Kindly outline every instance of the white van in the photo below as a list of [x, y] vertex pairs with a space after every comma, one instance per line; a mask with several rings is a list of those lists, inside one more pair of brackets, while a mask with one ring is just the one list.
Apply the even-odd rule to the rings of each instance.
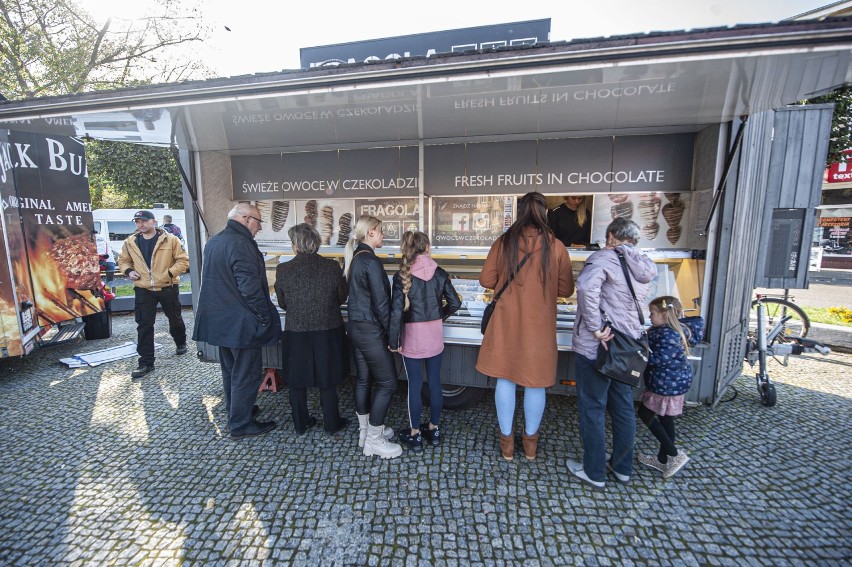
[[[139, 209], [97, 209], [92, 211], [94, 226], [94, 231], [104, 238], [109, 242], [109, 249], [116, 264], [124, 241], [136, 231], [133, 216]], [[181, 229], [181, 240], [186, 250], [185, 236], [186, 231], [185, 216], [185, 210], [165, 209], [146, 209], [154, 214], [158, 227], [162, 227], [164, 215], [171, 215], [173, 223]]]

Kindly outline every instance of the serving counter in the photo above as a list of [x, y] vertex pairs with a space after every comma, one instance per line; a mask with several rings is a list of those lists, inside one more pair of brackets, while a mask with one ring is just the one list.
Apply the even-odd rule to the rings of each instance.
[[[454, 286], [462, 301], [462, 308], [444, 322], [445, 353], [443, 358], [441, 378], [447, 407], [463, 407], [482, 395], [482, 388], [493, 388], [495, 381], [475, 370], [477, 354], [482, 340], [480, 329], [482, 312], [494, 291], [479, 286], [478, 277], [489, 249], [434, 247], [431, 255], [450, 275]], [[697, 298], [700, 294], [700, 275], [703, 271], [703, 260], [694, 259], [697, 254], [689, 250], [645, 250], [658, 266], [658, 276], [652, 284], [652, 290], [647, 299], [677, 291], [681, 297]], [[567, 298], [560, 298], [557, 307], [557, 327], [556, 338], [559, 355], [557, 370], [557, 383], [550, 391], [557, 393], [574, 393], [572, 338], [575, 318], [576, 296]], [[267, 273], [270, 286], [274, 287], [275, 269], [280, 262], [289, 260], [293, 255], [292, 251], [263, 249], [267, 259]], [[399, 266], [400, 251], [398, 247], [385, 247], [375, 250], [391, 278]], [[569, 249], [576, 278], [591, 250]], [[343, 262], [343, 247], [322, 247], [319, 254]], [[280, 349], [268, 350], [264, 363], [277, 367], [281, 366]], [[282, 323], [287, 313], [281, 312]], [[401, 370], [401, 357], [398, 364]]]

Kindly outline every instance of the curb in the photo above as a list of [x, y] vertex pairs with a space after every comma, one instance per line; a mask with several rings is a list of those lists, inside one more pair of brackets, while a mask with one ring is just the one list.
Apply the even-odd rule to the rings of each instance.
[[830, 347], [832, 351], [848, 353], [852, 353], [852, 327], [848, 327], [818, 323], [811, 323], [810, 331], [807, 336], [808, 339], [812, 339], [820, 342]]

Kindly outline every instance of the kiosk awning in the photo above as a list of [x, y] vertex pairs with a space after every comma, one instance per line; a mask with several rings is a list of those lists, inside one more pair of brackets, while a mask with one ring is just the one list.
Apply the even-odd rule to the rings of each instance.
[[852, 18], [794, 22], [585, 40], [503, 50], [229, 78], [22, 101], [0, 104], [0, 120], [28, 120], [27, 128], [53, 130], [94, 138], [169, 146], [176, 131], [184, 131], [177, 144], [190, 150], [223, 152], [232, 155], [426, 144], [686, 132], [822, 94], [849, 82], [852, 47]]

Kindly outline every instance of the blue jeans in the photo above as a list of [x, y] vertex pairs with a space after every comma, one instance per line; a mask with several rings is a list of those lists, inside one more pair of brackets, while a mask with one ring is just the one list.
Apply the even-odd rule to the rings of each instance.
[[[495, 393], [495, 402], [499, 425], [503, 435], [509, 435], [513, 432], [516, 395], [516, 384], [507, 379], [497, 378]], [[524, 413], [525, 423], [524, 430], [527, 435], [533, 435], [539, 430], [545, 407], [545, 399], [546, 395], [545, 388], [536, 388], [524, 387]]]
[[606, 445], [605, 412], [609, 412], [612, 424], [613, 437], [611, 462], [613, 469], [620, 474], [631, 476], [636, 430], [636, 420], [633, 403], [633, 390], [630, 386], [610, 379], [596, 370], [592, 361], [579, 354], [576, 357], [576, 386], [579, 410], [579, 425], [584, 451], [583, 461], [584, 471], [591, 480], [600, 482], [606, 480]]
[[411, 429], [419, 429], [422, 407], [421, 392], [423, 381], [423, 365], [425, 364], [428, 387], [430, 395], [430, 422], [434, 425], [439, 426], [443, 403], [443, 394], [440, 379], [440, 372], [443, 352], [438, 355], [424, 359], [419, 359], [403, 357], [408, 380], [408, 402], [409, 420]]

